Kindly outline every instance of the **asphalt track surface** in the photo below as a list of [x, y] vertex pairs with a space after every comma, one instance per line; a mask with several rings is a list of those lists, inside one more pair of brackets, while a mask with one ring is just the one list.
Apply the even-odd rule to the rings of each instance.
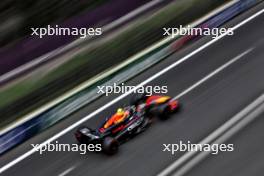
[[223, 176], [221, 175], [230, 176], [236, 175], [243, 176], [259, 176], [263, 175], [264, 161], [263, 139], [264, 137], [263, 129], [264, 123], [264, 113], [258, 117], [259, 118], [245, 128], [239, 133], [225, 143], [233, 143], [236, 148], [234, 152], [228, 153], [222, 153], [216, 156], [211, 156], [209, 157], [194, 168], [190, 173], [186, 174], [188, 176], [201, 176], [208, 175]]
[[[240, 55], [246, 51], [251, 51], [244, 55], [238, 60], [179, 99], [183, 106], [181, 112], [174, 115], [166, 121], [162, 121], [156, 120], [150, 128], [140, 135], [120, 146], [119, 152], [113, 156], [109, 156], [92, 152], [85, 155], [81, 155], [77, 152], [47, 152], [43, 154], [35, 153], [18, 163], [1, 174], [4, 176], [26, 175], [53, 176], [75, 175], [73, 176], [94, 175], [126, 175], [130, 176], [139, 175], [156, 175], [181, 156], [184, 152], [177, 152], [173, 155], [168, 152], [163, 152], [163, 144], [170, 144], [179, 143], [179, 141], [190, 141], [195, 144], [208, 135], [218, 127], [225, 122], [251, 102], [263, 92], [264, 88], [263, 76], [264, 74], [264, 15], [262, 14], [256, 18], [236, 30], [234, 36], [228, 36], [221, 39], [204, 50], [196, 54], [186, 61], [152, 81], [149, 85], [168, 85], [169, 96], [176, 96], [223, 65]], [[119, 95], [112, 95], [114, 96], [104, 97], [75, 113], [70, 117], [57, 125], [29, 140], [1, 157], [0, 164], [1, 167], [27, 151], [31, 148], [30, 144], [37, 144], [42, 142], [113, 99]], [[177, 53], [138, 76], [127, 83], [129, 85], [137, 85], [151, 76], [189, 53], [205, 43], [210, 39], [207, 37], [196, 42]], [[88, 120], [85, 124], [91, 127], [96, 127], [107, 116], [114, 112], [116, 108], [128, 103], [130, 97], [127, 97], [121, 101], [116, 103], [96, 116]], [[227, 24], [232, 26], [247, 18], [264, 7], [263, 4], [239, 16]], [[72, 131], [60, 137], [57, 141], [64, 144], [70, 143], [76, 143]], [[205, 170], [200, 170], [202, 176]]]

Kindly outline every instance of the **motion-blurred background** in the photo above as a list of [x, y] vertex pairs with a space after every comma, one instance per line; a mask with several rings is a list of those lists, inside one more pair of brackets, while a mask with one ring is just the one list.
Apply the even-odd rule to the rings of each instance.
[[[174, 27], [187, 24], [227, 1], [223, 0], [214, 1], [210, 0], [111, 0], [52, 0], [48, 1], [40, 0], [26, 0], [22, 1], [14, 0], [1, 0], [0, 5], [0, 99], [0, 128], [7, 126], [32, 111], [85, 81], [94, 77], [118, 64], [122, 63], [128, 58], [159, 41], [163, 38], [163, 27]], [[98, 27], [102, 28], [103, 32], [102, 36], [90, 37], [81, 40], [78, 36], [46, 36], [41, 39], [37, 36], [31, 36], [32, 28], [46, 27], [48, 25], [59, 25], [60, 27], [93, 28]]]

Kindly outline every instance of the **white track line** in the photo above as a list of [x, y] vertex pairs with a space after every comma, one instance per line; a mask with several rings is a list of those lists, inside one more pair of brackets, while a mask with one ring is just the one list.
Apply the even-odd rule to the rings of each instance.
[[249, 49], [237, 56], [220, 67], [209, 74], [205, 77], [194, 84], [185, 90], [174, 98], [174, 99], [178, 99], [191, 91], [200, 85], [205, 82], [209, 79], [217, 74], [232, 64], [237, 61], [250, 52], [255, 48], [251, 48]]
[[[199, 144], [209, 144], [214, 142], [219, 144], [222, 143], [228, 139], [238, 131], [249, 123], [261, 114], [264, 110], [263, 111], [264, 94], [260, 96], [241, 111], [234, 116], [213, 132], [201, 141], [200, 140]], [[176, 170], [176, 169], [180, 169], [178, 171], [173, 174], [173, 175], [177, 176], [181, 176], [187, 172], [191, 167], [202, 159], [208, 154], [211, 154], [207, 152], [202, 152], [198, 155], [193, 158], [195, 154], [199, 153], [199, 151], [190, 151], [188, 152], [187, 152], [177, 160], [168, 167], [161, 172], [158, 176], [166, 176], [172, 174], [172, 172]], [[191, 162], [183, 166], [183, 164], [187, 162], [189, 159], [190, 161]]]
[[75, 166], [73, 166], [69, 168], [64, 171], [57, 176], [64, 176], [68, 174], [77, 167]]
[[[102, 111], [106, 109], [114, 104], [127, 96], [140, 87], [141, 87], [148, 83], [167, 72], [180, 64], [184, 62], [196, 54], [205, 49], [219, 40], [226, 36], [229, 32], [227, 32], [210, 41], [204, 45], [195, 50], [184, 57], [175, 62], [166, 68], [165, 68], [151, 77], [144, 81], [138, 85], [133, 89], [126, 93], [121, 95], [103, 106], [78, 121], [60, 132], [47, 140], [40, 144], [37, 149], [41, 148], [49, 143], [50, 143], [77, 127], [89, 119], [93, 117]], [[1, 173], [23, 160], [37, 151], [34, 149], [32, 149], [0, 168], [0, 173]], [[264, 8], [250, 17], [241, 22], [231, 29], [235, 30], [247, 23], [253, 19], [260, 15], [264, 12]]]

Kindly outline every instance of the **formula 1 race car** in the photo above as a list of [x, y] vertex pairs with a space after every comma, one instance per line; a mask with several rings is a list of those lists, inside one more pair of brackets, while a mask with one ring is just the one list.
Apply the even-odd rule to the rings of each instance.
[[78, 142], [82, 144], [101, 144], [102, 149], [103, 153], [112, 154], [117, 153], [119, 145], [127, 140], [132, 137], [142, 132], [151, 124], [151, 120], [154, 116], [158, 117], [162, 119], [167, 119], [171, 113], [173, 113], [179, 110], [179, 101], [175, 100], [168, 96], [164, 96], [156, 95], [148, 96], [144, 94], [135, 94], [131, 99], [130, 106], [119, 108], [115, 114], [110, 117], [105, 119], [101, 125], [96, 129], [92, 129], [85, 126], [81, 127], [75, 132], [75, 136]]

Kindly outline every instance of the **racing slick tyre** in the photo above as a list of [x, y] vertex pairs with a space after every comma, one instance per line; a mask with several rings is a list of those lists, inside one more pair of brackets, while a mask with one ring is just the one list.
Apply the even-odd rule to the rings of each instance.
[[107, 137], [103, 140], [102, 147], [102, 151], [107, 154], [111, 155], [116, 153], [118, 150], [119, 144], [117, 140], [111, 137]]
[[159, 117], [161, 120], [165, 120], [168, 119], [168, 118], [171, 112], [170, 109], [171, 108], [167, 105], [161, 105], [163, 106], [158, 106], [151, 109], [150, 112], [152, 114], [155, 116]]
[[132, 105], [136, 105], [140, 104], [140, 102], [144, 101], [147, 97], [148, 96], [144, 93], [139, 94], [141, 93], [139, 93], [134, 95], [133, 95], [130, 100], [130, 104]]

